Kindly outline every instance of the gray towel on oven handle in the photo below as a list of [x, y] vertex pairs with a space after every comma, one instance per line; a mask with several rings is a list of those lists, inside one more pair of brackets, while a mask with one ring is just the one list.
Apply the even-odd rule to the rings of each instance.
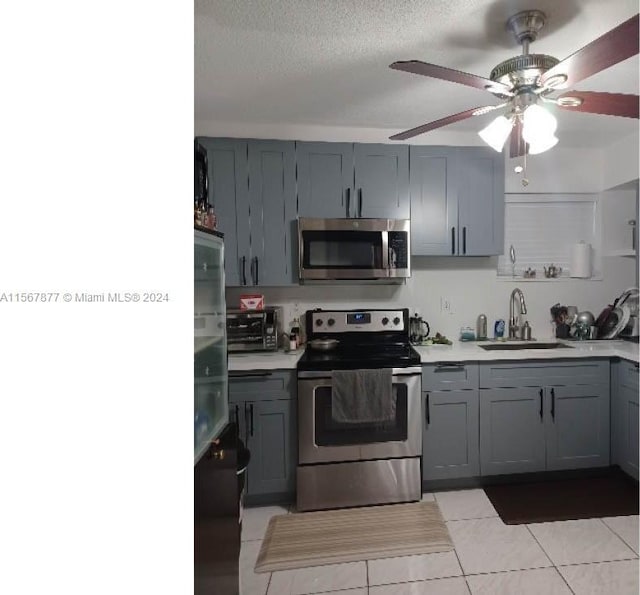
[[389, 367], [380, 369], [344, 370], [332, 370], [332, 394], [331, 398], [332, 420], [341, 423], [380, 423], [394, 420], [396, 412], [396, 400], [393, 395], [392, 388], [392, 371]]

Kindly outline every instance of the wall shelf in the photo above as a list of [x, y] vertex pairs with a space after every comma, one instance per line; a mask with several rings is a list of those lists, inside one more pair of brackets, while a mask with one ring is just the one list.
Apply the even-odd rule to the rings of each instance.
[[614, 256], [631, 257], [635, 257], [637, 252], [633, 249], [629, 248], [630, 249], [623, 249], [611, 250], [606, 253], [605, 256]]

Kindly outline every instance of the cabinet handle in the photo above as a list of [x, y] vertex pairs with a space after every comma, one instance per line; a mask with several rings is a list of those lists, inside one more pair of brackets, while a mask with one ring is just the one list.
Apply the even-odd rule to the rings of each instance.
[[244, 404], [245, 422], [245, 436], [248, 440], [249, 434], [249, 416], [247, 412], [247, 403]]
[[246, 258], [244, 255], [241, 259], [242, 267], [242, 281], [241, 279], [242, 285], [246, 286], [247, 282], [246, 281]]
[[258, 371], [254, 372], [229, 372], [228, 374], [229, 378], [241, 378], [258, 377], [262, 377], [271, 376], [273, 372], [265, 371]]
[[551, 388], [551, 395], [552, 399], [551, 410], [551, 415], [553, 420], [555, 420], [555, 392], [553, 388]]
[[346, 192], [346, 216], [347, 218], [351, 217], [350, 210], [351, 193], [351, 189], [347, 187]]
[[259, 260], [257, 256], [255, 258], [255, 285], [259, 285]]
[[463, 226], [463, 254], [466, 254], [466, 226]]
[[426, 405], [425, 420], [427, 425], [430, 425], [430, 393], [426, 393]]
[[628, 223], [631, 227], [632, 235], [632, 242], [631, 247], [634, 251], [636, 248], [636, 220], [633, 219], [628, 221]]
[[235, 406], [235, 421], [237, 427], [238, 425], [238, 432], [239, 430], [239, 408], [237, 404]]
[[445, 371], [464, 370], [464, 363], [460, 362], [437, 362], [435, 372]]
[[254, 409], [254, 405], [250, 404], [249, 408], [250, 412], [250, 435], [253, 436], [254, 434], [254, 419], [253, 415]]
[[543, 389], [541, 388], [539, 392], [540, 400], [540, 408], [539, 413], [541, 421], [543, 418]]
[[452, 227], [451, 232], [451, 237], [452, 249], [451, 254], [454, 255], [455, 255], [455, 227]]
[[358, 207], [358, 217], [361, 218], [362, 218], [362, 201], [363, 203], [362, 196], [362, 188], [359, 188]]

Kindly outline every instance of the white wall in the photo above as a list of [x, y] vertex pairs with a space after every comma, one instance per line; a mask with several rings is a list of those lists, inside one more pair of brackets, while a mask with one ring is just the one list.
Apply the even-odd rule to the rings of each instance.
[[639, 178], [638, 172], [639, 166], [639, 152], [640, 138], [636, 125], [635, 133], [616, 142], [602, 152], [603, 157], [602, 178], [601, 189], [609, 189]]
[[[460, 326], [469, 325], [475, 328], [476, 317], [482, 312], [488, 317], [490, 334], [497, 317], [508, 321], [510, 292], [517, 286], [523, 290], [534, 337], [544, 338], [551, 336], [550, 307], [556, 303], [575, 305], [581, 310], [590, 310], [595, 316], [628, 287], [634, 284], [636, 261], [629, 257], [603, 257], [603, 279], [599, 281], [572, 279], [532, 282], [520, 280], [514, 282], [496, 279], [497, 258], [445, 257], [420, 257], [412, 259], [412, 276], [404, 286], [375, 285], [316, 285], [285, 288], [231, 288], [226, 291], [228, 307], [238, 307], [240, 293], [264, 293], [267, 305], [283, 305], [285, 329], [293, 318], [309, 308], [410, 307], [412, 313], [416, 311], [430, 323], [433, 334], [437, 331], [451, 338], [458, 338]], [[638, 178], [637, 142], [631, 141], [618, 142], [613, 149], [625, 153], [622, 158], [608, 150], [600, 151], [557, 147], [547, 153], [528, 158], [529, 187], [521, 186], [521, 177], [512, 172], [516, 161], [507, 158], [506, 193], [523, 193], [599, 192], [614, 185]], [[224, 124], [196, 123], [197, 134], [202, 135], [256, 138], [367, 142], [388, 142], [388, 136], [395, 132], [384, 130], [289, 126], [258, 126], [228, 123]], [[462, 145], [478, 145], [478, 135], [435, 131], [429, 135], [429, 144]], [[441, 312], [441, 297], [449, 300], [453, 306], [452, 314]]]

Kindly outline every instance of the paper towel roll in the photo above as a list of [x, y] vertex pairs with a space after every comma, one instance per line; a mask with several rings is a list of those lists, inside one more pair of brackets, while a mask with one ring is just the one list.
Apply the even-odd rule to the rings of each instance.
[[577, 278], [591, 278], [591, 245], [582, 241], [573, 245], [571, 249], [571, 254], [570, 277]]

